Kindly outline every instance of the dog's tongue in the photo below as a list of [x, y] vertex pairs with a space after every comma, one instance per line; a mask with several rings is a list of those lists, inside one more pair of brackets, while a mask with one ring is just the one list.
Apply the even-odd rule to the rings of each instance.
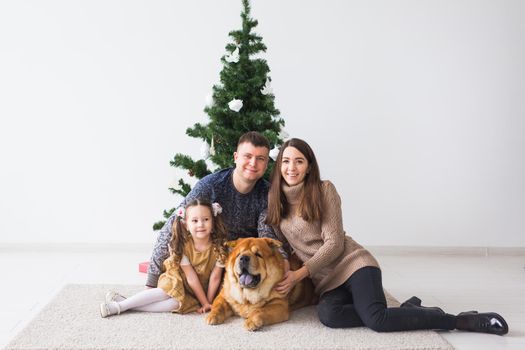
[[248, 285], [252, 283], [253, 279], [252, 275], [248, 274], [244, 274], [240, 276], [240, 280], [241, 284], [246, 285]]

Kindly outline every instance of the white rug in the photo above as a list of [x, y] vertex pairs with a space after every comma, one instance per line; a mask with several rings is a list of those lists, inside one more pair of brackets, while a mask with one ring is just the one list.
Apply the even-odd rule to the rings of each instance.
[[[314, 306], [295, 311], [288, 322], [265, 327], [261, 331], [253, 332], [244, 331], [240, 317], [234, 317], [222, 325], [210, 326], [205, 324], [204, 316], [196, 314], [182, 315], [167, 313], [161, 314], [130, 312], [117, 316], [102, 319], [99, 314], [99, 305], [108, 289], [116, 289], [126, 296], [141, 289], [140, 286], [87, 285], [68, 285], [7, 345], [6, 350], [78, 349], [87, 350], [126, 350], [145, 349], [149, 350], [178, 349], [266, 349], [270, 350], [285, 349], [387, 349], [391, 350], [406, 349], [454, 349], [440, 335], [432, 331], [418, 331], [391, 333], [377, 333], [366, 328], [344, 329], [331, 329], [324, 326], [318, 321]], [[392, 297], [388, 295], [389, 305], [399, 305]]]

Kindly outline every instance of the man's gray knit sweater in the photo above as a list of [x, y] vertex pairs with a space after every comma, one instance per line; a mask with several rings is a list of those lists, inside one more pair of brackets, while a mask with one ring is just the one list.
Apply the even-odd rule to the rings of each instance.
[[[194, 187], [179, 206], [185, 206], [187, 202], [196, 198], [219, 203], [223, 209], [222, 216], [228, 231], [228, 240], [246, 237], [268, 237], [277, 239], [271, 227], [265, 224], [269, 183], [265, 179], [260, 179], [249, 193], [243, 194], [237, 191], [234, 186], [232, 177], [234, 168], [228, 168], [209, 175], [201, 179]], [[174, 212], [160, 231], [153, 252], [148, 269], [148, 273], [146, 285], [152, 287], [156, 287], [159, 276], [161, 274], [163, 261], [170, 255], [168, 247], [172, 234], [172, 226], [176, 216]]]

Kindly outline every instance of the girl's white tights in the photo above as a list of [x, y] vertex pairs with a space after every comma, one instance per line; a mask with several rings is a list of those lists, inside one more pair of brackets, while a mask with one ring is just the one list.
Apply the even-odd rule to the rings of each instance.
[[[124, 300], [118, 302], [121, 312], [129, 310], [152, 312], [169, 312], [178, 309], [180, 304], [177, 300], [171, 297], [159, 288], [154, 288], [152, 289], [146, 289]], [[116, 311], [116, 306], [117, 302], [113, 302], [108, 304], [112, 312]]]

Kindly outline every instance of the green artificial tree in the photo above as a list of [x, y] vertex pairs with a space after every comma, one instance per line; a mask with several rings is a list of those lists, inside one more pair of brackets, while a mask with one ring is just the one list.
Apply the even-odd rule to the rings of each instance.
[[[191, 137], [202, 139], [204, 143], [204, 148], [201, 152], [204, 159], [194, 160], [190, 157], [180, 153], [176, 154], [170, 165], [187, 170], [189, 176], [199, 179], [217, 170], [233, 166], [233, 156], [239, 137], [247, 131], [258, 131], [267, 137], [270, 142], [272, 148], [282, 143], [282, 136], [281, 129], [284, 125], [284, 120], [279, 117], [280, 112], [274, 107], [274, 97], [271, 87], [271, 79], [268, 75], [270, 71], [266, 60], [254, 56], [267, 50], [262, 38], [251, 31], [259, 23], [250, 17], [250, 7], [249, 0], [243, 0], [242, 29], [232, 31], [228, 34], [234, 41], [226, 45], [226, 53], [221, 59], [223, 66], [220, 76], [220, 83], [213, 86], [213, 94], [204, 110], [209, 117], [209, 122], [205, 124], [198, 123], [186, 130], [186, 134]], [[182, 179], [179, 179], [177, 187], [169, 189], [174, 194], [178, 194], [185, 197], [192, 187]], [[165, 221], [160, 221], [154, 224], [153, 229], [158, 230], [164, 225]], [[164, 211], [164, 218], [168, 219], [176, 208]], [[270, 165], [265, 176], [272, 170]]]

